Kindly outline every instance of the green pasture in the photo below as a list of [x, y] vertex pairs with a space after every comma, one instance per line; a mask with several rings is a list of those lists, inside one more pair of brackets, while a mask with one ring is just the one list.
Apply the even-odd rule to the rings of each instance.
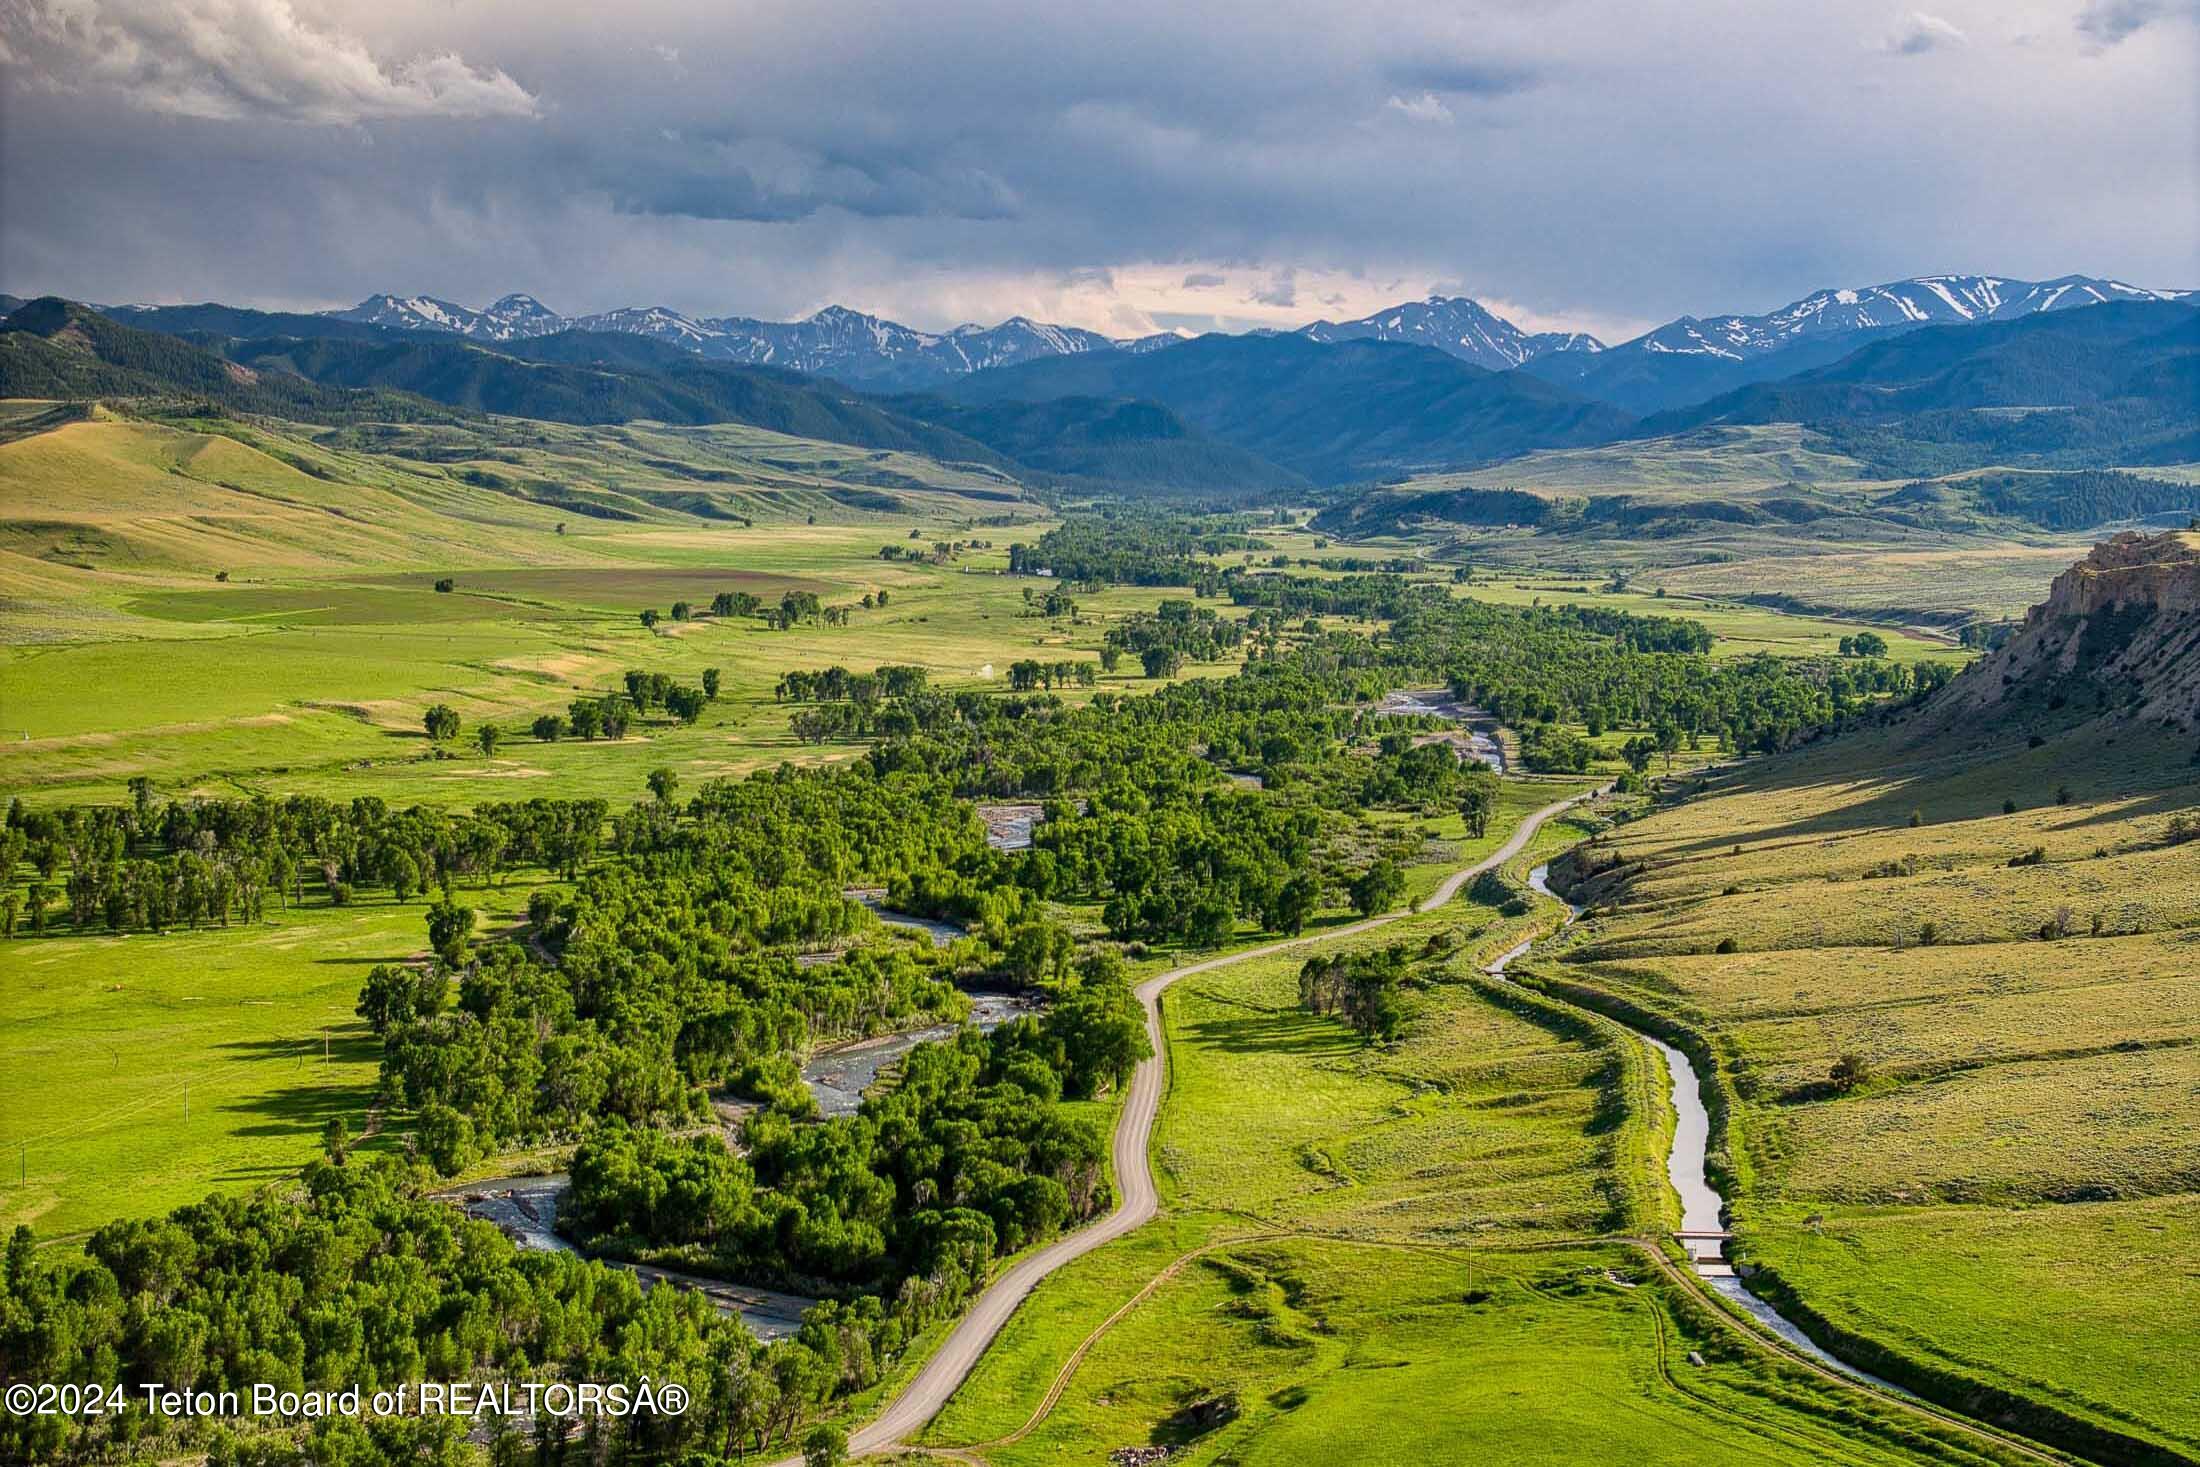
[[1888, 642], [1887, 658], [1903, 662], [1927, 660], [1963, 663], [1972, 655], [1940, 635], [1928, 637], [1906, 629], [1832, 617], [1800, 615], [1711, 595], [1660, 593], [1656, 573], [1643, 577], [1648, 584], [1615, 591], [1594, 583], [1562, 576], [1516, 577], [1498, 573], [1483, 576], [1460, 591], [1473, 599], [1506, 605], [1579, 605], [1640, 615], [1682, 617], [1703, 623], [1714, 634], [1713, 656], [1739, 657], [1768, 653], [1783, 656], [1837, 656], [1841, 638], [1872, 631]]
[[[0, 1225], [31, 1224], [43, 1239], [72, 1239], [115, 1217], [154, 1215], [204, 1196], [209, 1189], [248, 1187], [290, 1174], [319, 1152], [327, 1122], [340, 1119], [355, 1139], [368, 1131], [380, 1047], [354, 1010], [366, 973], [374, 965], [426, 952], [423, 904], [380, 899], [339, 908], [318, 902], [286, 912], [274, 906], [261, 927], [110, 936], [24, 936], [0, 948]], [[528, 887], [461, 891], [491, 931], [523, 921]]]
[[1835, 1207], [1816, 1214], [1815, 1225], [1792, 1206], [1766, 1216], [1760, 1226], [1761, 1247], [1815, 1310], [1840, 1325], [1967, 1376], [2011, 1380], [2077, 1414], [2155, 1440], [2188, 1456], [2200, 1453], [2200, 1393], [2191, 1389], [2190, 1363], [2200, 1350], [2200, 1197], [2187, 1195], [2047, 1206]]

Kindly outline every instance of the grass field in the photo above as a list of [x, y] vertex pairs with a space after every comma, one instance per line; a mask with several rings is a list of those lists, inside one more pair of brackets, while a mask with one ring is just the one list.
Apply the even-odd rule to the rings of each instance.
[[[2141, 727], [2087, 728], [2033, 745], [2018, 731], [1986, 725], [1920, 747], [1901, 725], [1712, 779], [1701, 795], [1610, 833], [1590, 861], [1621, 863], [1575, 891], [1599, 907], [1566, 961], [1537, 970], [1620, 998], [1708, 1037], [1731, 1101], [1737, 1247], [1839, 1335], [1892, 1355], [1892, 1365], [1987, 1389], [2190, 1455], [2200, 1446], [2200, 1391], [2191, 1326], [2200, 1302], [2200, 845], [2170, 840], [2171, 817], [2200, 809], [2188, 740]], [[1845, 1092], [1833, 1083], [1836, 1058], [1859, 1058], [1863, 1075]]]
[[[1352, 1459], [1388, 1462], [1882, 1462], [1918, 1460], [1826, 1416], [1828, 1404], [1789, 1382], [1780, 1401], [1747, 1363], [1721, 1358], [1690, 1365], [1687, 1350], [1713, 1343], [1689, 1334], [1658, 1286], [1633, 1278], [1640, 1260], [1626, 1250], [1588, 1246], [1539, 1252], [1445, 1252], [1289, 1237], [1234, 1245], [1191, 1259], [1091, 1349], [1057, 1408], [1026, 1438], [976, 1448], [983, 1461], [1010, 1464], [1093, 1460], [1095, 1447], [1178, 1445], [1185, 1463], [1291, 1464], [1335, 1460], [1342, 1443]], [[959, 1396], [934, 1434], [941, 1441], [966, 1441], [984, 1419]], [[1227, 1401], [1234, 1417], [1202, 1433], [1199, 1405]]]
[[[694, 678], [706, 664], [723, 667], [732, 696], [672, 751], [644, 735], [619, 748], [539, 752], [591, 789], [625, 791], [656, 761], [708, 769], [731, 738], [793, 753], [782, 716], [763, 712], [779, 674], [789, 667], [922, 661], [946, 682], [986, 682], [986, 664], [1071, 640], [1067, 628], [1021, 619], [1020, 594], [988, 574], [1001, 557], [978, 551], [952, 567], [881, 560], [881, 546], [972, 537], [981, 518], [1031, 519], [1036, 509], [991, 476], [737, 429], [581, 429], [529, 424], [326, 431], [262, 424], [163, 425], [94, 413], [0, 445], [0, 782], [38, 798], [106, 797], [131, 774], [151, 774], [171, 792], [325, 788], [334, 775], [366, 772], [394, 798], [435, 800], [541, 777], [532, 757], [459, 768], [420, 768], [419, 716], [430, 702], [450, 702], [468, 720], [528, 721], [641, 666]], [[645, 632], [637, 613], [740, 589], [771, 596], [806, 589], [836, 605], [884, 590], [898, 603], [842, 629], [807, 628], [770, 639], [754, 618], [735, 628], [701, 621]], [[632, 500], [573, 513], [512, 477], [528, 465]], [[847, 497], [852, 455], [903, 486], [873, 509]], [[465, 582], [447, 595], [431, 588], [447, 575]]]
[[1422, 475], [1374, 493], [1402, 497], [1470, 488], [1530, 492], [1564, 509], [1597, 498], [1625, 498], [1637, 511], [1681, 517], [1646, 529], [1566, 519], [1541, 527], [1482, 527], [1431, 521], [1337, 546], [1340, 553], [1388, 553], [1424, 558], [1439, 572], [1464, 561], [1503, 583], [1524, 572], [1535, 594], [1543, 585], [1630, 571], [1639, 587], [1692, 597], [1697, 607], [1720, 603], [1936, 635], [1970, 620], [2016, 617], [2096, 536], [2056, 533], [1978, 512], [1919, 519], [1903, 501], [1889, 502], [1909, 481], [1874, 478], [1867, 466], [1833, 451], [1821, 437], [1791, 424], [1708, 428], [1680, 436], [1605, 447], [1538, 452], [1483, 470]]
[[1715, 635], [1714, 656], [1737, 657], [1766, 653], [1783, 656], [1837, 655], [1841, 639], [1863, 630], [1873, 630], [1888, 643], [1887, 658], [1908, 663], [1923, 660], [1963, 662], [1971, 656], [1944, 637], [1858, 621], [1797, 614], [1710, 594], [1658, 594], [1665, 578], [1657, 573], [1644, 578], [1644, 583], [1618, 592], [1563, 575], [1512, 576], [1501, 573], [1486, 574], [1461, 591], [1474, 599], [1505, 605], [1574, 604], [1650, 616], [1684, 617], [1702, 622]]
[[[370, 967], [425, 952], [424, 906], [384, 900], [343, 908], [318, 905], [272, 914], [260, 929], [21, 939], [6, 945], [5, 981], [0, 983], [0, 1149], [7, 1159], [0, 1194], [0, 1226], [33, 1224], [43, 1239], [72, 1239], [117, 1216], [151, 1215], [200, 1198], [212, 1187], [245, 1187], [292, 1173], [319, 1152], [326, 1123], [340, 1119], [354, 1138], [366, 1133], [381, 1048], [353, 1010]], [[460, 894], [480, 908], [485, 931], [523, 921], [528, 887], [517, 884]]]

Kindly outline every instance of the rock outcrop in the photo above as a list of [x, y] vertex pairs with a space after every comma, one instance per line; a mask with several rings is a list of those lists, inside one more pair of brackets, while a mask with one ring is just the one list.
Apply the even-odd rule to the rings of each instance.
[[1963, 717], [1988, 717], [2012, 705], [2111, 711], [2120, 717], [2162, 722], [2189, 732], [2200, 727], [2200, 534], [2123, 532], [2096, 546], [2086, 558], [2056, 578], [2045, 601], [2029, 610], [2022, 625], [2001, 648], [1961, 675], [1932, 706], [1932, 723], [1941, 724]]

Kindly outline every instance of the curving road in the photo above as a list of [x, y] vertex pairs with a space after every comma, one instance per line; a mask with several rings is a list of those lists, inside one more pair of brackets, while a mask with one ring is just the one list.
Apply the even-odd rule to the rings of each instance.
[[[941, 1410], [1018, 1307], [1044, 1277], [1073, 1260], [1137, 1229], [1158, 1213], [1158, 1196], [1148, 1161], [1148, 1148], [1165, 1079], [1165, 1053], [1157, 1000], [1166, 989], [1185, 977], [1382, 927], [1407, 914], [1393, 913], [1180, 966], [1151, 978], [1136, 988], [1153, 1053], [1134, 1072], [1113, 1138], [1113, 1161], [1120, 1197], [1114, 1210], [1101, 1220], [1069, 1234], [1017, 1263], [986, 1287], [924, 1367], [882, 1413], [850, 1436], [851, 1455], [877, 1452], [906, 1441]], [[1521, 854], [1540, 826], [1598, 790], [1550, 803], [1528, 815], [1498, 849], [1479, 862], [1451, 874], [1413, 912], [1428, 913], [1450, 902], [1467, 882]], [[773, 1467], [801, 1467], [801, 1459], [793, 1456]]]

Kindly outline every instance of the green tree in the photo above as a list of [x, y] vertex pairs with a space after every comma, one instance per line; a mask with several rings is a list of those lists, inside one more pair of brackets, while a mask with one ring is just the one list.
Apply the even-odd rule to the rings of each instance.
[[1485, 837], [1498, 800], [1500, 784], [1496, 775], [1483, 766], [1468, 771], [1459, 799], [1459, 810], [1470, 838], [1480, 839]]
[[1272, 930], [1295, 936], [1300, 933], [1318, 905], [1320, 885], [1309, 873], [1299, 872], [1275, 887], [1273, 896], [1262, 912], [1263, 925]]
[[803, 1467], [841, 1467], [848, 1461], [848, 1440], [845, 1432], [839, 1427], [830, 1423], [822, 1423], [812, 1428], [803, 1440]]
[[1836, 1092], [1846, 1094], [1865, 1082], [1870, 1076], [1871, 1071], [1869, 1061], [1860, 1053], [1849, 1051], [1842, 1054], [1836, 1059], [1829, 1073], [1830, 1083]]
[[467, 960], [469, 941], [476, 923], [476, 913], [471, 907], [459, 905], [447, 899], [431, 906], [425, 915], [431, 948], [451, 968], [462, 967]]
[[1364, 916], [1372, 916], [1389, 910], [1397, 904], [1404, 891], [1404, 877], [1397, 865], [1386, 857], [1377, 860], [1350, 883], [1349, 892], [1354, 909]]

